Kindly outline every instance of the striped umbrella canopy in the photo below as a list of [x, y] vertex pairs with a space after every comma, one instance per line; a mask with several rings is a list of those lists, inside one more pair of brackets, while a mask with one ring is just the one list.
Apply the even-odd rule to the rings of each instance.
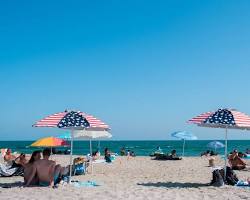
[[187, 122], [192, 123], [202, 127], [220, 128], [224, 128], [225, 130], [225, 171], [226, 173], [227, 159], [227, 141], [228, 129], [235, 129], [250, 130], [250, 116], [244, 113], [238, 111], [234, 109], [218, 109], [217, 111], [207, 112], [195, 117]]
[[188, 140], [197, 140], [197, 137], [191, 133], [190, 133], [186, 131], [178, 131], [173, 133], [172, 132], [171, 136], [176, 138], [184, 140], [183, 141], [183, 152], [182, 156], [184, 157], [185, 149], [185, 141]]
[[250, 130], [250, 116], [238, 111], [234, 109], [218, 109], [217, 111], [207, 112], [195, 117], [188, 121], [188, 122], [196, 124], [199, 126], [206, 127], [218, 128], [235, 129]]
[[105, 123], [103, 122], [99, 119], [91, 115], [78, 111], [67, 111], [66, 109], [66, 111], [54, 114], [47, 117], [37, 122], [32, 126], [37, 127], [54, 127], [67, 129], [82, 130], [82, 129], [87, 130], [110, 130], [109, 126]]
[[[36, 122], [33, 126], [34, 127], [48, 127], [64, 129], [70, 129], [71, 131], [71, 147], [70, 164], [72, 167], [72, 155], [73, 149], [74, 131], [77, 130], [84, 130], [82, 129], [89, 130], [108, 130], [110, 129], [108, 125], [93, 116], [80, 111], [71, 111], [65, 110], [64, 112], [56, 113], [47, 117], [44, 118]], [[72, 170], [70, 166], [70, 174], [69, 183], [71, 180], [71, 176]]]
[[53, 137], [45, 137], [47, 138], [42, 138], [31, 144], [30, 146], [35, 147], [53, 147], [64, 146], [68, 146], [68, 144], [65, 140]]

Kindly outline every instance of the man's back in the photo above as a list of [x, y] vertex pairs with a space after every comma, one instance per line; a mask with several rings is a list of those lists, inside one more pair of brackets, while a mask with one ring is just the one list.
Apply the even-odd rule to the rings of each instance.
[[51, 181], [53, 181], [54, 176], [55, 162], [50, 160], [42, 159], [40, 160], [39, 160], [34, 163], [35, 165], [37, 176], [39, 180], [40, 184], [41, 182], [46, 183], [51, 183]]

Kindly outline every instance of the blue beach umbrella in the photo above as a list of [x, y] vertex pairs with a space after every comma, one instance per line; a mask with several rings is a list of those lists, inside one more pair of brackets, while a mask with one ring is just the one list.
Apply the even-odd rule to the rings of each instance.
[[209, 143], [208, 142], [207, 147], [212, 148], [214, 148], [215, 150], [216, 153], [216, 149], [221, 148], [224, 148], [226, 146], [224, 144], [218, 141], [213, 141]]
[[184, 140], [183, 141], [183, 155], [184, 157], [185, 147], [185, 141], [188, 140], [197, 140], [197, 137], [191, 133], [190, 133], [186, 131], [179, 131], [172, 133], [171, 136], [176, 138]]
[[56, 138], [58, 138], [66, 140], [70, 140], [71, 138], [71, 133], [65, 132], [67, 133], [61, 134], [61, 135]]

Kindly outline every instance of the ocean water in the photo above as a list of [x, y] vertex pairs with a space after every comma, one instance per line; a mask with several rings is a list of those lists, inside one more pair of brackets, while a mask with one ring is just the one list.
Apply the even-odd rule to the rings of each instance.
[[[118, 141], [111, 140], [107, 141], [101, 141], [100, 143], [101, 151], [103, 152], [105, 147], [109, 148], [112, 152], [119, 153], [121, 148], [124, 147], [128, 150], [128, 149], [135, 152], [137, 156], [148, 156], [152, 152], [153, 152], [159, 145], [164, 152], [169, 152], [174, 149], [176, 149], [178, 154], [182, 155], [182, 148], [183, 142], [180, 140], [155, 141]], [[201, 152], [203, 152], [209, 149], [205, 146], [212, 140], [198, 140], [194, 141], [186, 141], [185, 150], [185, 156], [199, 156]], [[28, 146], [34, 141], [0, 141], [0, 148], [10, 148], [14, 151], [26, 153], [29, 153], [40, 148], [32, 148]], [[229, 140], [228, 143], [228, 151], [231, 151], [236, 148], [240, 151], [244, 151], [248, 148], [250, 148], [250, 140]], [[86, 155], [89, 151], [89, 141], [74, 141], [73, 150], [73, 154], [80, 155]], [[98, 148], [98, 141], [92, 141], [93, 152]], [[224, 148], [223, 149], [219, 149], [216, 151], [220, 154], [224, 154]], [[65, 148], [56, 148], [59, 150], [65, 150]], [[219, 141], [223, 143], [225, 141]]]

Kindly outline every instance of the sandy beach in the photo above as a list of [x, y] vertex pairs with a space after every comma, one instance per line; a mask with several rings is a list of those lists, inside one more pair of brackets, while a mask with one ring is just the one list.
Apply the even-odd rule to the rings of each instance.
[[[62, 185], [55, 189], [43, 187], [37, 187], [25, 188], [21, 187], [23, 178], [21, 177], [0, 178], [0, 199], [32, 199], [36, 200], [45, 199], [85, 199], [145, 199], [188, 199], [192, 200], [205, 199], [233, 199], [250, 199], [250, 188], [241, 188], [232, 186], [214, 187], [208, 185], [211, 180], [211, 168], [208, 167], [208, 161], [206, 158], [194, 157], [189, 157], [179, 161], [161, 161], [153, 160], [149, 157], [136, 157], [129, 160], [125, 157], [117, 157], [114, 163], [110, 164], [104, 163], [94, 165], [94, 170], [93, 174], [89, 174], [73, 177], [73, 180], [84, 181], [94, 181], [101, 185], [94, 187], [75, 187], [74, 184]], [[68, 156], [54, 156], [53, 158], [56, 162], [65, 166], [68, 162]], [[239, 178], [243, 180], [250, 176], [250, 172], [244, 171], [236, 171]], [[223, 161], [217, 157], [216, 165], [223, 165]], [[2, 188], [7, 186], [12, 188]]]

